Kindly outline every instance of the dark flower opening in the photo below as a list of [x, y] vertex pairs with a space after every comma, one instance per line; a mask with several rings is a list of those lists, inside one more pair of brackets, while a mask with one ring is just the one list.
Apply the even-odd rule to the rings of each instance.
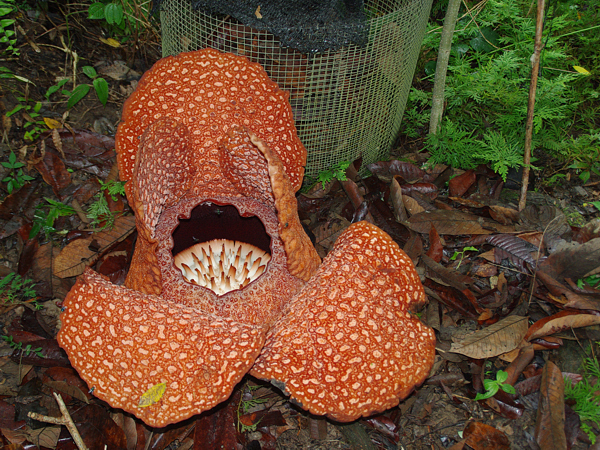
[[242, 288], [259, 277], [265, 271], [270, 258], [270, 239], [261, 220], [255, 216], [242, 216], [234, 206], [206, 202], [194, 208], [189, 219], [179, 219], [179, 225], [173, 233], [174, 246], [173, 250], [174, 262], [187, 282], [209, 288], [218, 295], [223, 295], [230, 291]]

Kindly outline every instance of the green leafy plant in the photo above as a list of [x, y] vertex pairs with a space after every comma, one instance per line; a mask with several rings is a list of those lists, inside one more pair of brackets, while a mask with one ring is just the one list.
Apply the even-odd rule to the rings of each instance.
[[149, 2], [141, 2], [134, 0], [103, 0], [91, 4], [88, 9], [88, 18], [96, 20], [104, 21], [106, 27], [112, 34], [126, 37], [140, 33], [150, 25], [146, 19], [150, 14]]
[[95, 2], [89, 6], [88, 13], [88, 19], [105, 20], [109, 25], [113, 25], [124, 28], [125, 23], [123, 6], [119, 3], [115, 2]]
[[597, 383], [600, 378], [600, 365], [597, 358], [594, 356], [583, 359], [584, 371], [582, 380], [577, 383], [572, 383], [569, 379], [565, 379], [565, 399], [574, 400], [576, 404], [571, 408], [580, 416], [581, 422], [581, 429], [588, 435], [593, 445], [596, 441], [596, 437], [591, 423], [595, 423], [597, 428], [600, 424], [600, 385]]
[[[442, 163], [465, 169], [472, 168], [481, 163], [487, 163], [504, 178], [510, 168], [520, 166], [522, 162], [529, 85], [535, 23], [528, 14], [527, 5], [517, 0], [488, 0], [464, 14], [457, 24], [446, 81], [445, 98], [445, 119], [438, 134], [427, 137], [424, 149], [431, 154], [430, 164]], [[598, 83], [598, 74], [592, 69], [600, 64], [600, 33], [590, 31], [599, 27], [595, 22], [598, 10], [597, 2], [567, 0], [555, 4], [548, 18], [542, 56], [542, 70], [538, 80], [534, 118], [533, 148], [573, 165], [584, 180], [599, 172], [597, 144], [591, 146], [600, 111]], [[405, 134], [412, 138], [423, 132], [422, 110], [429, 105], [430, 93], [424, 89], [435, 65], [430, 56], [438, 51], [440, 25], [431, 23], [423, 47], [428, 63], [424, 65], [425, 75], [410, 94], [402, 127]], [[585, 9], [585, 15], [579, 15], [577, 8]]]
[[32, 303], [36, 309], [40, 309], [42, 307], [35, 300], [36, 294], [33, 281], [30, 279], [24, 279], [19, 275], [13, 272], [6, 276], [0, 280], [0, 298], [4, 305], [19, 303]]
[[568, 167], [580, 171], [579, 177], [584, 183], [588, 182], [592, 174], [600, 177], [600, 147], [597, 143], [596, 147], [585, 153], [581, 153], [579, 156], [579, 160], [574, 162]]
[[5, 177], [2, 181], [7, 183], [7, 191], [10, 195], [14, 190], [17, 190], [24, 186], [27, 182], [33, 180], [34, 178], [24, 173], [22, 168], [25, 166], [25, 163], [19, 162], [16, 157], [15, 153], [11, 151], [9, 155], [8, 162], [1, 162], [2, 166], [8, 169], [11, 171], [9, 175]]
[[447, 119], [442, 124], [437, 134], [429, 134], [426, 139], [426, 146], [430, 153], [430, 158], [428, 162], [430, 165], [441, 164], [445, 164], [466, 169], [470, 169], [476, 167], [478, 162], [473, 155], [482, 148], [479, 143], [473, 136], [473, 132], [466, 129]]
[[[426, 92], [412, 87], [410, 92], [405, 110], [403, 115], [402, 124], [403, 128], [402, 132], [410, 138], [418, 138], [423, 134], [423, 130], [428, 128], [430, 119], [431, 99], [431, 93]], [[434, 65], [434, 71], [435, 69], [435, 61], [433, 61]]]
[[501, 389], [505, 392], [511, 394], [515, 394], [516, 392], [515, 388], [511, 385], [506, 382], [508, 375], [506, 371], [499, 370], [496, 374], [496, 380], [489, 379], [485, 379], [483, 383], [485, 391], [484, 393], [477, 393], [475, 400], [477, 401], [487, 399], [492, 397]]
[[[79, 102], [90, 92], [91, 86], [88, 84], [79, 84], [71, 91], [62, 88], [69, 80], [63, 77], [57, 84], [49, 87], [44, 96], [49, 100], [52, 95], [60, 91], [63, 95], [67, 97], [67, 108], [71, 109]], [[98, 75], [93, 66], [83, 66], [81, 71], [92, 80], [92, 85], [100, 102], [105, 106], [108, 100], [109, 87], [107, 81]]]
[[16, 9], [14, 0], [0, 0], [0, 43], [7, 45], [1, 52], [2, 54], [6, 53], [13, 56], [19, 56], [20, 52], [16, 44], [16, 31], [10, 27], [14, 27], [15, 19], [7, 18], [7, 16], [14, 12]]
[[83, 70], [85, 74], [93, 80], [93, 86], [98, 97], [98, 98], [105, 107], [108, 100], [108, 84], [104, 78], [98, 76], [95, 69], [91, 66], [84, 66], [82, 70]]
[[54, 85], [47, 89], [45, 96], [47, 100], [50, 100], [51, 95], [61, 90], [61, 88], [70, 80], [67, 78], [63, 78], [55, 85]]
[[466, 251], [478, 251], [478, 249], [474, 247], [470, 246], [466, 247], [464, 247], [462, 251], [455, 251], [454, 253], [450, 259], [453, 261], [460, 257], [459, 263], [456, 268], [457, 269], [460, 267]]
[[567, 175], [562, 173], [555, 173], [547, 179], [545, 180], [545, 184], [549, 186], [552, 186], [558, 184], [560, 180], [562, 180], [566, 179]]
[[507, 141], [506, 135], [493, 130], [486, 133], [483, 137], [483, 142], [481, 142], [481, 147], [482, 151], [475, 153], [474, 157], [482, 160], [490, 164], [493, 170], [501, 176], [504, 182], [506, 182], [509, 169], [520, 167], [523, 163], [523, 149], [521, 145], [515, 141], [511, 142]]
[[36, 348], [32, 348], [32, 344], [27, 344], [24, 348], [22, 342], [15, 342], [12, 336], [1, 335], [2, 339], [7, 342], [10, 347], [18, 351], [22, 351], [22, 356], [29, 356], [30, 353], [34, 353], [41, 358], [47, 357], [41, 353], [42, 349], [41, 347]]
[[340, 181], [344, 181], [347, 179], [345, 173], [346, 169], [350, 166], [351, 162], [349, 161], [342, 161], [337, 165], [327, 170], [323, 171], [318, 174], [316, 182], [321, 182], [324, 189], [325, 184], [335, 179]]
[[59, 217], [67, 217], [75, 214], [75, 210], [71, 207], [62, 203], [45, 197], [46, 204], [41, 204], [37, 206], [34, 215], [33, 224], [28, 238], [32, 239], [42, 231], [48, 240], [51, 234], [57, 232], [57, 231], [54, 227], [55, 220]]
[[96, 196], [94, 202], [89, 207], [87, 211], [88, 218], [92, 219], [91, 226], [94, 227], [100, 227], [101, 229], [113, 227], [116, 217], [121, 213], [119, 212], [113, 213], [109, 208], [108, 203], [104, 195], [105, 190], [115, 202], [118, 195], [125, 196], [125, 182], [119, 181], [110, 181], [105, 183], [100, 180], [101, 190]]

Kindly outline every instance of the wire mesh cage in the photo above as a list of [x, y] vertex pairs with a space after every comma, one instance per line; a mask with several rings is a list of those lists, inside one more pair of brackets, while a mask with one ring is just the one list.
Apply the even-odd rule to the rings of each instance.
[[303, 53], [293, 48], [283, 46], [275, 35], [246, 25], [229, 16], [208, 13], [194, 10], [189, 0], [163, 0], [160, 5], [163, 57], [208, 47], [245, 56], [263, 66], [271, 79], [290, 94], [290, 100], [298, 133], [308, 152], [306, 175], [312, 177], [343, 162], [363, 157], [363, 167], [386, 157], [392, 146], [399, 130], [427, 21], [432, 0], [364, 0], [368, 34], [367, 45], [347, 45], [340, 49]]

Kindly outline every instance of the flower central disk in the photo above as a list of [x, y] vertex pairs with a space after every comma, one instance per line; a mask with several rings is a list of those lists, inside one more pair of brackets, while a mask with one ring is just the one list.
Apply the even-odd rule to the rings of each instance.
[[199, 243], [177, 254], [174, 259], [174, 264], [178, 267], [186, 281], [210, 289], [218, 295], [223, 295], [231, 291], [242, 288], [259, 277], [265, 270], [272, 256], [257, 247], [247, 243], [223, 239], [216, 239], [211, 241]]

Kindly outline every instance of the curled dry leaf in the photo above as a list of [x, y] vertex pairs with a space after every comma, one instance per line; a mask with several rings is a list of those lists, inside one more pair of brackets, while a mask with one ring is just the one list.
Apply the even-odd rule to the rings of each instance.
[[[520, 395], [525, 396], [539, 391], [541, 385], [542, 375], [536, 375], [528, 378], [518, 383], [514, 386], [517, 391]], [[562, 377], [573, 385], [576, 384], [582, 380], [582, 375], [566, 372], [562, 372]]]
[[565, 330], [593, 325], [600, 324], [600, 315], [584, 314], [578, 311], [562, 311], [553, 315], [537, 321], [531, 326], [524, 337], [526, 341], [556, 333]]
[[427, 295], [431, 296], [447, 306], [455, 310], [465, 317], [477, 319], [478, 314], [473, 305], [465, 295], [463, 292], [451, 286], [447, 286], [436, 282], [429, 278], [426, 278], [423, 282]]
[[566, 450], [567, 446], [564, 426], [565, 426], [564, 383], [563, 376], [557, 366], [549, 360], [543, 370], [540, 391], [540, 399], [535, 431], [535, 438], [540, 448], [545, 449]]
[[519, 213], [517, 210], [510, 208], [497, 205], [490, 205], [490, 216], [495, 220], [500, 223], [504, 224], [508, 224], [511, 222], [519, 222]]
[[385, 178], [390, 177], [390, 178], [396, 175], [402, 176], [407, 181], [414, 181], [422, 179], [426, 176], [425, 172], [413, 164], [396, 160], [390, 161], [383, 161], [371, 164], [366, 167], [374, 174]]
[[523, 414], [524, 410], [524, 406], [516, 402], [511, 394], [507, 393], [500, 389], [494, 396], [485, 400], [485, 404], [495, 412], [503, 417], [513, 420], [520, 418]]
[[417, 192], [430, 199], [433, 200], [438, 196], [438, 190], [437, 186], [431, 183], [425, 183], [421, 182], [419, 183], [407, 184], [402, 184], [401, 187], [403, 194], [408, 195], [412, 195]]
[[25, 432], [27, 437], [28, 441], [39, 447], [56, 448], [61, 431], [61, 426], [44, 426], [44, 427], [36, 429], [27, 428]]
[[394, 212], [395, 219], [399, 222], [405, 222], [408, 218], [405, 206], [403, 200], [402, 190], [399, 183], [396, 178], [397, 177], [393, 177], [390, 186], [390, 197], [392, 204]]
[[75, 386], [71, 385], [66, 382], [62, 381], [46, 381], [45, 384], [50, 387], [54, 390], [68, 395], [81, 401], [85, 403], [90, 403], [86, 395], [82, 390]]
[[431, 278], [439, 280], [445, 284], [453, 287], [462, 292], [474, 284], [474, 279], [468, 275], [464, 275], [457, 271], [443, 266], [430, 257], [429, 253], [423, 258], [423, 262], [427, 268], [428, 274]]
[[496, 356], [510, 351], [518, 347], [527, 331], [528, 323], [527, 317], [515, 316], [509, 316], [494, 324], [482, 330], [477, 331], [471, 334], [461, 341], [452, 344], [450, 352], [459, 353], [475, 359], [482, 359]]
[[194, 442], [202, 443], [208, 448], [217, 448], [232, 449], [237, 448], [237, 440], [236, 419], [238, 416], [238, 407], [241, 395], [240, 391], [236, 390], [226, 402], [225, 405], [214, 409], [211, 413], [203, 414], [195, 421]]
[[600, 300], [584, 293], [577, 293], [560, 283], [550, 274], [545, 271], [552, 269], [544, 266], [539, 270], [537, 272], [537, 276], [544, 284], [550, 293], [555, 297], [554, 300], [562, 305], [563, 308], [570, 308], [582, 310], [600, 311]]
[[[85, 239], [80, 239], [73, 241], [63, 248], [59, 255], [55, 258], [53, 266], [54, 275], [63, 278], [81, 275], [85, 268], [93, 263], [112, 245], [123, 240], [133, 232], [135, 228], [135, 218], [132, 216], [126, 216], [117, 218], [113, 227], [92, 235]], [[89, 250], [92, 244], [99, 249]]]
[[67, 169], [67, 168], [57, 153], [52, 151], [47, 151], [42, 160], [35, 165], [35, 167], [42, 176], [45, 182], [51, 186], [56, 196], [62, 198], [60, 195], [61, 191], [71, 184], [71, 176]]

